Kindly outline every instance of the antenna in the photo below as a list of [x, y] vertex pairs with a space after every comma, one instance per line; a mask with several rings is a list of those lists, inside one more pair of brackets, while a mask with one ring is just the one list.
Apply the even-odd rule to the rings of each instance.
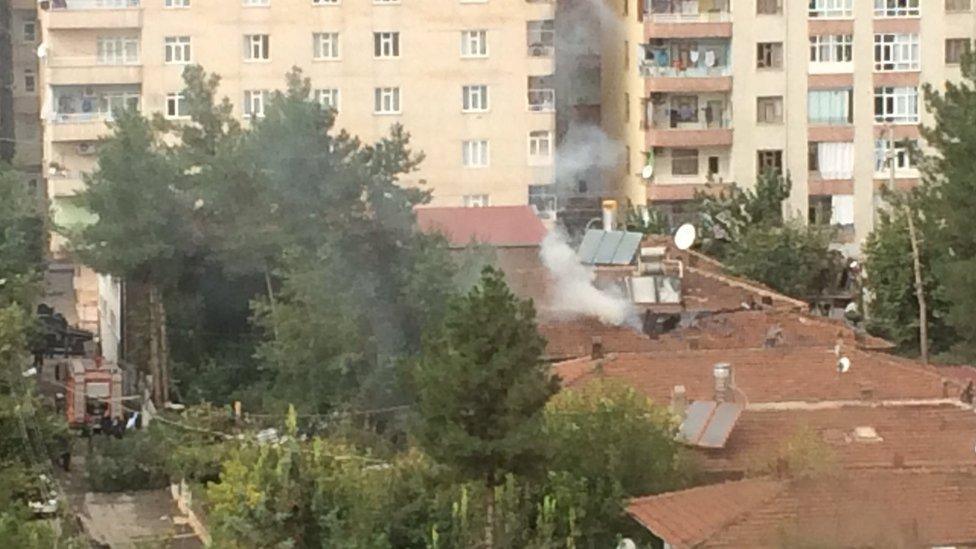
[[850, 370], [852, 363], [848, 357], [844, 356], [837, 361], [837, 366], [838, 372], [842, 374], [846, 373]]
[[687, 223], [678, 228], [674, 236], [674, 245], [680, 250], [687, 250], [691, 248], [697, 237], [697, 233], [694, 225]]
[[654, 169], [653, 165], [649, 164], [644, 166], [641, 172], [642, 179], [648, 180], [652, 178], [654, 173]]

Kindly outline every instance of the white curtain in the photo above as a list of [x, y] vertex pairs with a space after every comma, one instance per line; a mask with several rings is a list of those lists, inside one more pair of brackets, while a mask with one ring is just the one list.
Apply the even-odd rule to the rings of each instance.
[[853, 143], [847, 142], [828, 142], [818, 144], [818, 169], [823, 179], [851, 179], [853, 176], [854, 160], [854, 150]]
[[854, 195], [831, 195], [831, 225], [854, 225]]

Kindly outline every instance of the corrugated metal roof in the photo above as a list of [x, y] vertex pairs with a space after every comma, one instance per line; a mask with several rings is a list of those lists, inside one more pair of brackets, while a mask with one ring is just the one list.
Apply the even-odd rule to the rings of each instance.
[[583, 241], [578, 250], [578, 257], [583, 264], [607, 265], [628, 265], [633, 261], [641, 242], [642, 237], [640, 233], [617, 231], [594, 230], [586, 231]]

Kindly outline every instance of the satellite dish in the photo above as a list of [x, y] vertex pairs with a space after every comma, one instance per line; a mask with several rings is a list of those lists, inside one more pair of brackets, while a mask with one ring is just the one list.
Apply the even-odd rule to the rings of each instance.
[[647, 165], [641, 170], [641, 175], [643, 179], [648, 180], [652, 178], [654, 173], [654, 169], [653, 165]]
[[637, 549], [637, 546], [634, 541], [629, 538], [623, 538], [618, 544], [617, 549]]
[[680, 250], [688, 250], [695, 242], [697, 235], [694, 225], [687, 223], [678, 228], [674, 236], [674, 245]]
[[44, 59], [47, 55], [47, 45], [43, 43], [38, 46], [37, 51], [37, 57], [41, 59]]
[[852, 365], [851, 361], [848, 357], [844, 356], [839, 359], [837, 363], [838, 372], [843, 374], [849, 371]]

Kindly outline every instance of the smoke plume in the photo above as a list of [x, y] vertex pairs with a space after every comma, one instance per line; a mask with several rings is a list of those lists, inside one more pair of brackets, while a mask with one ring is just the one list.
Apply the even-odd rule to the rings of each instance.
[[549, 305], [556, 315], [565, 318], [574, 318], [584, 316], [595, 317], [607, 324], [637, 326], [638, 314], [632, 303], [622, 295], [599, 289], [593, 284], [593, 271], [580, 263], [575, 252], [567, 243], [564, 236], [559, 231], [550, 231], [543, 242], [540, 254], [542, 261], [553, 277], [553, 291], [550, 295]]
[[556, 167], [556, 180], [567, 185], [574, 185], [580, 178], [598, 181], [602, 171], [614, 168], [621, 165], [624, 160], [624, 145], [612, 139], [600, 128], [592, 125], [584, 125], [574, 124], [570, 128], [557, 150]]

